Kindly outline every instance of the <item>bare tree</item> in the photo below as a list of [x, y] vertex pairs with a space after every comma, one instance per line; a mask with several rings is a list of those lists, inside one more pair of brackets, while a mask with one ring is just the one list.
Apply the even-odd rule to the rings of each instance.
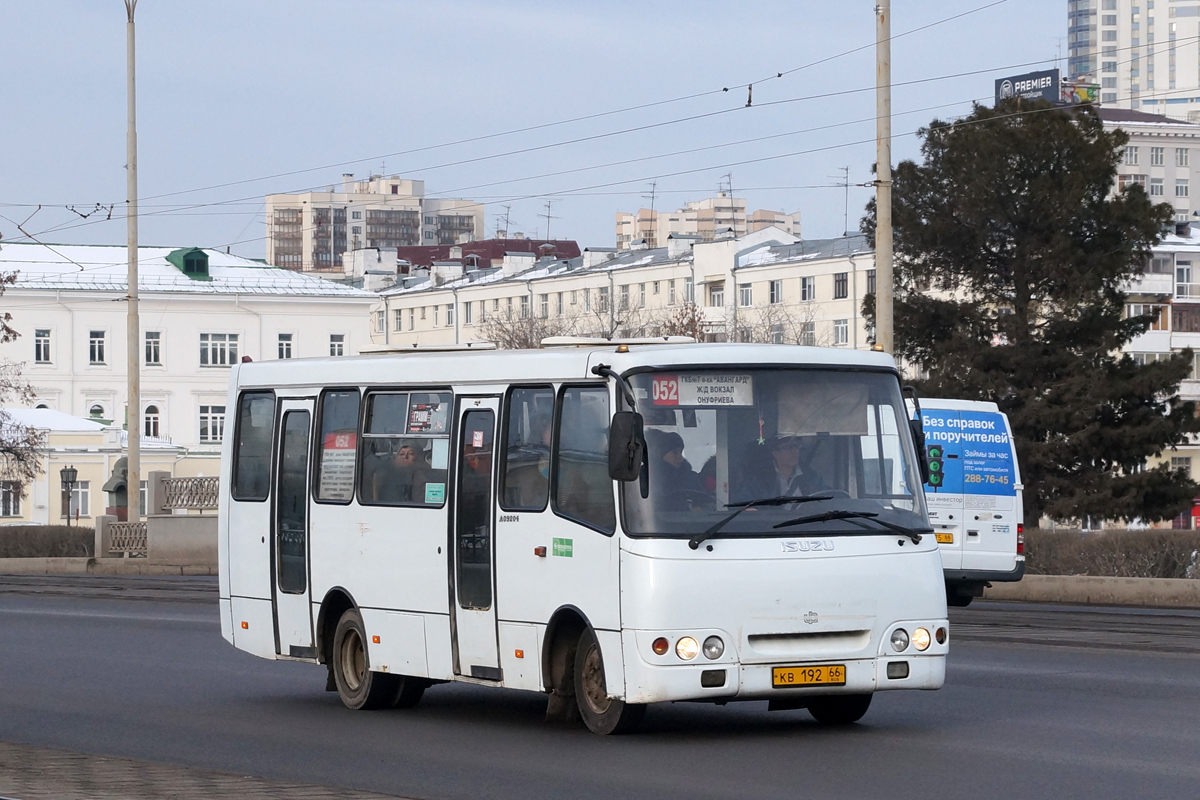
[[[18, 482], [22, 485], [28, 484], [41, 470], [39, 452], [45, 445], [45, 433], [17, 423], [3, 408], [11, 402], [27, 403], [33, 399], [32, 389], [21, 377], [21, 363], [0, 360], [0, 479]], [[6, 344], [15, 340], [20, 334], [9, 324], [13, 318], [9, 312], [0, 312], [0, 344]], [[16, 279], [16, 273], [0, 273], [0, 297], [7, 286], [12, 285]]]
[[655, 334], [666, 336], [683, 336], [690, 337], [698, 341], [705, 341], [705, 323], [701, 309], [694, 303], [688, 302], [678, 307], [665, 309], [666, 315], [659, 322]]
[[573, 335], [576, 331], [574, 317], [558, 316], [545, 318], [529, 313], [523, 314], [509, 310], [501, 313], [495, 312], [485, 316], [479, 328], [482, 339], [493, 342], [501, 349], [536, 349], [541, 347], [542, 340], [549, 337]]
[[827, 346], [831, 344], [828, 332], [817, 333], [815, 304], [810, 302], [790, 305], [779, 303], [740, 309], [738, 321], [738, 341], [817, 346]]

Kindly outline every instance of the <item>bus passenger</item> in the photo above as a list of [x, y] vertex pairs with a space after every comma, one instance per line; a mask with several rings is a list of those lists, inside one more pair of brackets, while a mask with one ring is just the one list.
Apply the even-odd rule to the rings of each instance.
[[400, 504], [416, 502], [422, 502], [424, 498], [425, 471], [418, 465], [418, 457], [416, 449], [410, 443], [402, 443], [393, 456], [390, 467], [381, 468], [375, 475], [375, 496], [379, 502], [387, 504]]
[[665, 511], [686, 511], [701, 498], [697, 496], [703, 489], [703, 485], [684, 455], [684, 441], [677, 432], [651, 430], [650, 478], [659, 496], [664, 498]]

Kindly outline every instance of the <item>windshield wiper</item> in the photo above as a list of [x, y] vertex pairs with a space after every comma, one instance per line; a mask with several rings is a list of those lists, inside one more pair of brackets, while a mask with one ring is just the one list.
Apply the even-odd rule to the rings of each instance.
[[715, 524], [705, 531], [691, 538], [688, 543], [690, 548], [694, 550], [704, 541], [712, 537], [726, 525], [748, 508], [758, 506], [778, 506], [793, 503], [799, 503], [828, 500], [832, 499], [832, 495], [797, 495], [795, 496], [784, 496], [726, 504], [725, 508], [738, 508], [735, 512]]
[[872, 512], [841, 510], [836, 510], [818, 514], [795, 518], [777, 524], [772, 527], [779, 528], [815, 522], [842, 520], [867, 520], [882, 526], [887, 529], [907, 536], [915, 543], [919, 543], [922, 538], [921, 533], [932, 533], [932, 528], [915, 529], [899, 525], [878, 519], [878, 513]]

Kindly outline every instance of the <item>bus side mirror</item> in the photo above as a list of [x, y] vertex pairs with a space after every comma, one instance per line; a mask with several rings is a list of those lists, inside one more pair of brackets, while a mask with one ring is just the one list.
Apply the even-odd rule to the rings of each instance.
[[634, 411], [617, 411], [612, 418], [609, 434], [609, 474], [612, 479], [620, 481], [629, 481], [639, 478], [645, 447], [642, 416]]
[[917, 454], [917, 464], [920, 476], [923, 484], [928, 484], [930, 479], [929, 464], [925, 455], [926, 451], [925, 438], [922, 421], [918, 418], [908, 420]]

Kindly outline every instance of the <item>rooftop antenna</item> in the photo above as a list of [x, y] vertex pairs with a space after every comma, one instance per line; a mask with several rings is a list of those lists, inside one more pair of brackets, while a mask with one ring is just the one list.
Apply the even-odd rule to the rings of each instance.
[[546, 203], [546, 213], [538, 215], [547, 220], [547, 227], [546, 240], [550, 240], [551, 220], [559, 217], [557, 217], [552, 215], [551, 211], [552, 209], [552, 203], [556, 201], [552, 199], [548, 199]]
[[[850, 185], [848, 179], [850, 166], [838, 168], [843, 172], [841, 184], [836, 184], [844, 189], [844, 213], [843, 236], [848, 236], [849, 232], [848, 227], [848, 191]], [[840, 176], [829, 176], [835, 178]]]
[[503, 219], [504, 225], [504, 238], [507, 239], [509, 234], [510, 218], [511, 205], [503, 205], [504, 211]]
[[646, 243], [650, 247], [657, 247], [657, 228], [655, 214], [655, 202], [657, 181], [651, 183], [649, 195], [643, 195], [643, 198], [649, 197], [650, 203], [650, 209], [651, 241]]

